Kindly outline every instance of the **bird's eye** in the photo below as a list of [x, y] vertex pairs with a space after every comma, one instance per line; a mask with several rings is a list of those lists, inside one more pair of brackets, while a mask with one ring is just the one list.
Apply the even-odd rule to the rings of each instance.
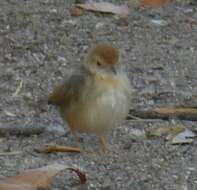
[[101, 62], [99, 61], [97, 61], [97, 66], [101, 66]]

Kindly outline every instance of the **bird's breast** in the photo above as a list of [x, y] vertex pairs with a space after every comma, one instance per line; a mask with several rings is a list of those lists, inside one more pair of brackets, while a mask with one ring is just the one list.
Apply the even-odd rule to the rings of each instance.
[[106, 133], [115, 127], [121, 124], [121, 123], [125, 118], [128, 113], [129, 107], [129, 100], [128, 93], [130, 86], [126, 78], [120, 78], [108, 78], [107, 79], [101, 78], [97, 78], [93, 86], [89, 88], [89, 91], [83, 93], [85, 94], [82, 101], [75, 105], [73, 104], [69, 110], [70, 115], [76, 128], [82, 131], [89, 132], [93, 132], [99, 134]]

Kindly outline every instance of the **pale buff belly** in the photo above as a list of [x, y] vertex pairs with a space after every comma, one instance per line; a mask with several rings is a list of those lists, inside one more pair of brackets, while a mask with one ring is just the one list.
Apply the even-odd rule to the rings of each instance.
[[125, 91], [115, 88], [117, 89], [113, 89], [109, 90], [94, 98], [87, 99], [86, 103], [83, 102], [75, 104], [70, 105], [68, 109], [65, 112], [66, 120], [72, 129], [83, 132], [88, 132], [95, 133], [99, 135], [100, 135], [108, 133], [114, 128], [120, 125], [127, 115], [129, 110], [129, 103], [128, 96], [123, 92]]

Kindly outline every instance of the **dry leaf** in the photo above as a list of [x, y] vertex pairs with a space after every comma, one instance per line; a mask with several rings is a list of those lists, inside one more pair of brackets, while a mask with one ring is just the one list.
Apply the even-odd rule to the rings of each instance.
[[111, 3], [107, 2], [89, 2], [88, 4], [88, 2], [84, 4], [76, 4], [77, 7], [87, 10], [92, 11], [106, 13], [110, 13], [119, 15], [123, 17], [127, 17], [129, 14], [129, 9], [127, 5], [126, 4], [124, 5], [115, 5]]
[[78, 176], [80, 179], [80, 181], [81, 185], [85, 184], [87, 180], [86, 175], [86, 174], [78, 169], [73, 168], [69, 168], [67, 169], [75, 172], [76, 172]]
[[171, 1], [169, 0], [131, 0], [128, 2], [129, 6], [134, 7], [158, 7], [163, 5]]
[[185, 129], [185, 130], [173, 137], [172, 142], [171, 140], [171, 144], [175, 145], [178, 144], [188, 144], [193, 142], [193, 138], [196, 137], [196, 134], [190, 130], [189, 129]]
[[71, 8], [70, 12], [71, 16], [81, 16], [83, 13], [82, 9], [76, 8], [78, 7], [74, 7], [72, 8]]
[[172, 145], [181, 144], [188, 144], [193, 142], [193, 140], [192, 138], [196, 137], [196, 134], [190, 130], [181, 125], [177, 125], [173, 127], [169, 126], [170, 127], [160, 127], [151, 129], [146, 132], [146, 136], [149, 137], [155, 136], [157, 137], [166, 136], [166, 140], [170, 141]]
[[56, 145], [44, 145], [44, 146], [36, 148], [35, 149], [37, 152], [42, 153], [47, 153], [62, 152], [71, 152], [80, 153], [81, 151], [79, 148], [75, 147], [64, 146]]
[[18, 175], [10, 177], [1, 181], [0, 182], [0, 190], [32, 190], [45, 189], [49, 188], [55, 176], [61, 172], [67, 169], [76, 172], [80, 179], [82, 185], [83, 184], [86, 182], [86, 178], [85, 173], [82, 172], [77, 169], [69, 167], [64, 165], [58, 164], [52, 164], [54, 165], [49, 165], [45, 167], [25, 171]]
[[184, 131], [185, 129], [185, 127], [181, 125], [177, 125], [172, 127], [170, 126], [166, 127], [166, 126], [155, 128], [150, 129], [146, 131], [146, 135], [147, 137], [151, 137], [156, 136], [154, 137], [169, 136], [167, 137], [172, 136], [174, 136], [179, 133]]
[[158, 7], [163, 5], [169, 2], [169, 0], [139, 0], [139, 5], [142, 7]]

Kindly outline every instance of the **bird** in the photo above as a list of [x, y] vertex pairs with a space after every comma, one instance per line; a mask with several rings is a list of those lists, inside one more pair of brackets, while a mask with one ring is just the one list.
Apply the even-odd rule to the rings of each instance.
[[120, 125], [126, 117], [129, 111], [131, 95], [131, 85], [126, 72], [121, 62], [121, 58], [119, 49], [106, 42], [100, 42], [88, 50], [88, 52], [82, 64], [75, 68], [73, 72], [68, 76], [66, 78], [61, 85], [57, 86], [48, 97], [48, 103], [59, 107], [60, 114], [62, 118], [69, 126], [72, 134], [77, 142], [80, 140], [79, 135], [80, 133], [95, 134], [99, 139], [100, 147], [103, 152], [106, 152], [108, 145], [106, 139], [112, 130]]

